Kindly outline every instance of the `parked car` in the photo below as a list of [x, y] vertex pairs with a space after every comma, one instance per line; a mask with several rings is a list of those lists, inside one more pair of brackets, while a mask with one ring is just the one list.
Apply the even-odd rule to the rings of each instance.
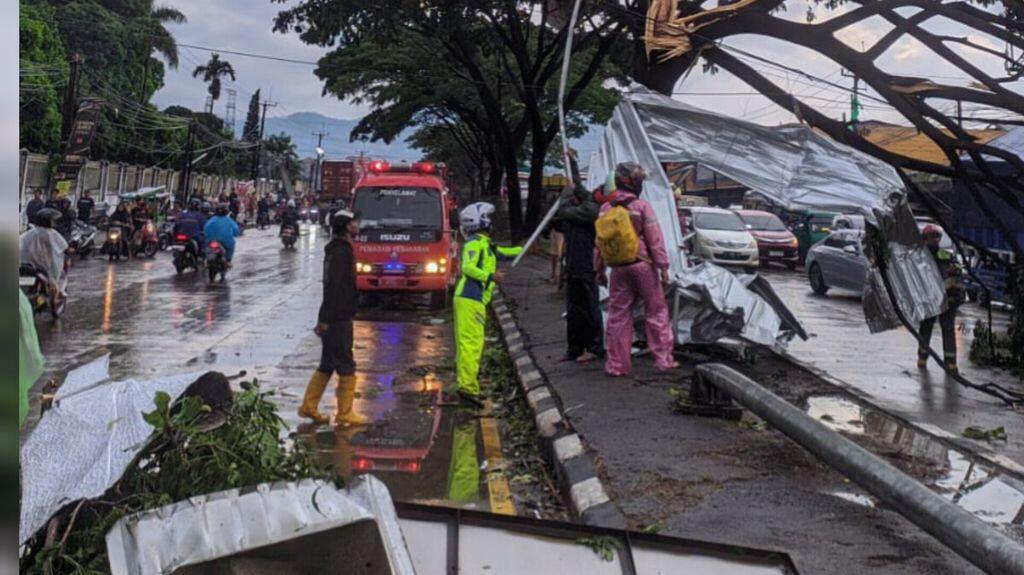
[[972, 258], [971, 274], [964, 274], [964, 284], [966, 295], [969, 300], [977, 302], [984, 307], [990, 306], [993, 301], [1005, 304], [1012, 304], [1014, 300], [1013, 285], [1010, 281], [1008, 270], [1012, 259], [1012, 254], [999, 254], [1006, 259], [1000, 262], [978, 257]]
[[831, 288], [838, 288], [863, 293], [868, 266], [864, 251], [863, 243], [864, 231], [856, 229], [845, 229], [830, 233], [825, 239], [811, 247], [807, 254], [805, 263], [811, 287], [816, 294], [823, 295]]
[[775, 215], [769, 212], [753, 210], [736, 210], [756, 242], [759, 250], [759, 259], [762, 266], [772, 262], [782, 264], [791, 270], [795, 269], [799, 261], [799, 242], [793, 233], [787, 229], [781, 220]]
[[833, 219], [837, 214], [830, 212], [790, 211], [784, 211], [780, 216], [798, 240], [800, 261], [805, 261], [808, 252], [812, 246], [823, 240], [830, 232]]
[[680, 218], [683, 234], [688, 237], [688, 252], [690, 257], [727, 266], [741, 266], [751, 272], [760, 264], [758, 245], [742, 219], [734, 212], [725, 209], [705, 207], [687, 207], [680, 211]]

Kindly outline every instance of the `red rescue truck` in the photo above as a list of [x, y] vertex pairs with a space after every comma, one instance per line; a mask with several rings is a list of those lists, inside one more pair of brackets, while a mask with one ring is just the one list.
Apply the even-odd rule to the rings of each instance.
[[432, 307], [443, 308], [448, 304], [450, 291], [457, 278], [458, 247], [451, 217], [456, 205], [444, 182], [445, 165], [426, 162], [393, 166], [382, 160], [368, 162], [354, 189], [352, 208], [361, 214], [360, 221], [361, 232], [355, 239], [354, 246], [357, 263], [357, 289], [363, 293], [383, 292], [430, 293]]

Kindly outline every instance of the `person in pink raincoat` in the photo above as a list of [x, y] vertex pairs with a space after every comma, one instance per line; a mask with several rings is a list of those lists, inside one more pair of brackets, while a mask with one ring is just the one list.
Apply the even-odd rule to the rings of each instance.
[[614, 174], [615, 192], [607, 196], [600, 210], [601, 215], [620, 204], [629, 211], [632, 224], [639, 240], [638, 262], [611, 268], [610, 279], [605, 276], [605, 265], [599, 251], [595, 249], [594, 269], [598, 271], [598, 282], [609, 287], [609, 298], [605, 336], [606, 355], [605, 370], [609, 376], [625, 376], [630, 373], [633, 332], [633, 309], [638, 299], [643, 300], [647, 343], [655, 360], [655, 367], [662, 371], [679, 367], [672, 355], [674, 340], [662, 283], [667, 283], [669, 263], [663, 237], [651, 205], [640, 197], [646, 175], [643, 168], [633, 161], [617, 164]]

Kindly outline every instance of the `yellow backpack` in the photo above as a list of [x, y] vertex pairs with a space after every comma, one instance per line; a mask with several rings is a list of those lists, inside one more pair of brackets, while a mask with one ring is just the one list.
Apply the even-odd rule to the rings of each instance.
[[611, 267], [629, 265], [637, 261], [639, 253], [639, 241], [627, 208], [632, 202], [632, 198], [620, 203], [613, 202], [611, 209], [599, 216], [595, 223], [596, 237], [596, 245], [606, 265]]

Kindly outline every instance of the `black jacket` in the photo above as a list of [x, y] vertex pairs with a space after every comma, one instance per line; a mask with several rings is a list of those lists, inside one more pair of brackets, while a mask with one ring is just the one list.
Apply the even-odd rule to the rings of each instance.
[[88, 223], [90, 221], [95, 204], [95, 201], [90, 197], [81, 197], [77, 203], [77, 211], [78, 219]]
[[38, 212], [45, 207], [46, 202], [40, 198], [32, 198], [27, 204], [25, 210], [27, 219], [29, 223], [35, 223], [35, 217]]
[[564, 194], [559, 208], [555, 217], [560, 229], [565, 236], [564, 261], [564, 272], [569, 279], [589, 279], [594, 277], [593, 258], [596, 234], [594, 224], [599, 214], [599, 206], [593, 198], [593, 194], [584, 187], [578, 176], [578, 172], [574, 160], [571, 165], [576, 187], [571, 194]]
[[330, 323], [339, 321], [350, 320], [355, 316], [357, 305], [356, 274], [354, 254], [352, 244], [346, 240], [334, 238], [325, 247], [324, 272], [324, 292], [323, 301], [319, 311], [318, 318], [318, 323]]

